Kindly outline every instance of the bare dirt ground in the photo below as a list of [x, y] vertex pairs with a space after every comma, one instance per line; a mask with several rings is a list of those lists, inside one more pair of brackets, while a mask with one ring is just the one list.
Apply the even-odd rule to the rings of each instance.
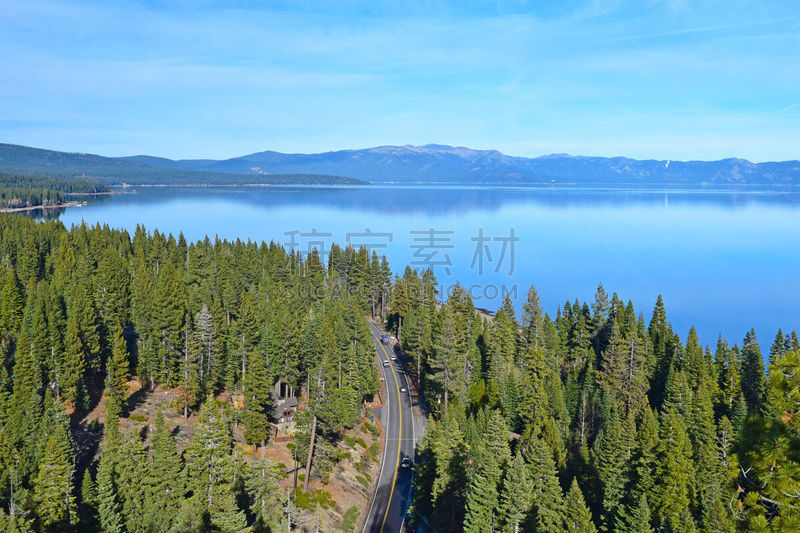
[[[321, 490], [328, 494], [332, 504], [320, 505], [314, 510], [300, 509], [295, 531], [312, 532], [318, 524], [321, 531], [339, 531], [343, 515], [354, 505], [359, 511], [355, 532], [361, 530], [380, 469], [383, 432], [377, 417], [372, 425], [380, 432], [376, 438], [369, 429], [372, 418], [366, 410], [365, 414], [358, 426], [346, 431], [336, 450], [345, 457], [338, 462], [331, 473], [327, 484], [312, 474], [309, 484], [309, 492]], [[197, 412], [185, 419], [177, 407], [177, 392], [159, 387], [152, 391], [144, 389], [136, 380], [128, 382], [128, 410], [120, 419], [120, 433], [137, 432], [144, 440], [152, 430], [156, 414], [161, 411], [172, 429], [180, 452], [188, 447], [194, 434], [197, 421]], [[292, 442], [270, 442], [263, 448], [246, 444], [240, 427], [233, 427], [233, 436], [237, 451], [248, 461], [263, 457], [282, 464], [286, 473], [282, 488], [285, 494], [294, 490], [297, 475], [297, 486], [301, 489], [304, 475], [305, 457], [296, 466], [291, 449]], [[79, 455], [80, 468], [86, 468], [102, 450], [102, 427], [105, 422], [105, 398], [94, 398], [94, 407], [86, 412], [74, 414], [72, 428]], [[218, 400], [229, 401], [231, 397], [219, 395]], [[369, 407], [380, 406], [378, 398]]]

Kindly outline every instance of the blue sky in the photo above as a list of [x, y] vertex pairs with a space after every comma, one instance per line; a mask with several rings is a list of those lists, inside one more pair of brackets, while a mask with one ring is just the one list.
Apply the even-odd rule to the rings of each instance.
[[0, 0], [0, 142], [113, 155], [149, 154], [170, 157], [229, 157], [262, 150], [313, 152], [391, 144], [438, 143], [497, 149], [512, 155], [533, 156], [555, 152], [671, 159], [712, 159], [734, 156], [757, 160], [800, 159], [800, 1], [593, 0], [466, 2], [337, 1], [237, 2], [115, 0], [107, 2]]

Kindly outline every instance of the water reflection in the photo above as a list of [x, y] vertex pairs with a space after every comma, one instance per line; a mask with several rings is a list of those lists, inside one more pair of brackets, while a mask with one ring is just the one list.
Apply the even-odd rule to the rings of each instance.
[[19, 213], [37, 220], [42, 220], [46, 221], [59, 219], [60, 216], [65, 212], [66, 208], [62, 207], [50, 207], [46, 208], [40, 208], [21, 211]]
[[93, 204], [112, 201], [118, 205], [173, 201], [177, 197], [187, 200], [199, 200], [206, 201], [218, 199], [265, 207], [304, 206], [334, 206], [347, 209], [433, 214], [438, 213], [498, 210], [504, 206], [531, 203], [555, 207], [659, 205], [663, 207], [689, 205], [711, 205], [729, 208], [743, 208], [757, 203], [800, 208], [800, 191], [796, 189], [779, 188], [755, 191], [735, 189], [725, 191], [701, 189], [681, 190], [543, 187], [466, 187], [371, 186], [367, 187], [175, 187], [150, 187], [127, 190], [112, 196], [99, 196], [88, 200]]

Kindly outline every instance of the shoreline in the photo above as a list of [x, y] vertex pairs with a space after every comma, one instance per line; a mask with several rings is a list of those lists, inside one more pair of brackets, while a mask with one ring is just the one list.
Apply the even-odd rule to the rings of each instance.
[[[79, 192], [63, 193], [67, 196], [73, 197], [76, 196], [98, 196], [120, 194], [125, 194], [120, 191], [108, 190], [110, 191], [96, 192]], [[109, 186], [112, 187], [114, 186]]]
[[207, 184], [175, 184], [169, 183], [147, 184], [111, 184], [113, 191], [101, 193], [73, 193], [83, 195], [106, 195], [135, 193], [137, 188], [173, 188], [192, 189], [215, 188], [380, 188], [451, 188], [456, 189], [467, 188], [474, 189], [487, 188], [510, 189], [520, 188], [525, 189], [577, 190], [596, 191], [619, 190], [634, 192], [680, 193], [685, 192], [714, 193], [791, 193], [800, 192], [800, 185], [781, 185], [735, 184], [723, 185], [701, 184], [583, 184], [576, 182], [535, 182], [513, 183], [469, 182], [464, 183], [443, 181], [426, 182], [383, 181], [381, 182], [366, 182], [362, 184], [269, 184], [265, 183]]
[[21, 207], [16, 207], [12, 208], [8, 207], [0, 207], [0, 213], [9, 213], [29, 211], [41, 209], [44, 210], [73, 207], [82, 207], [84, 203], [80, 202], [67, 202], [65, 203], [49, 205], [41, 205]]
[[[161, 187], [178, 188], [198, 188], [221, 187], [307, 187], [311, 188], [316, 187], [362, 187], [374, 184], [370, 182], [362, 183], [334, 183], [328, 184], [288, 183], [284, 184], [272, 183], [245, 183], [223, 184], [212, 183], [182, 184], [159, 183], [157, 184], [114, 184], [110, 185], [115, 191], [139, 188], [157, 188]], [[114, 194], [114, 191], [107, 193], [96, 193], [99, 194]]]

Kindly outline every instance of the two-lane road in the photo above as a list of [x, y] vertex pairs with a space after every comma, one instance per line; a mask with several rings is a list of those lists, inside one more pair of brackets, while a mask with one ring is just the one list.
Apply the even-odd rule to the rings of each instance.
[[[381, 330], [371, 323], [372, 336], [376, 347], [378, 362], [385, 384], [386, 396], [381, 416], [385, 431], [384, 453], [379, 477], [363, 531], [365, 533], [397, 533], [403, 530], [406, 511], [410, 503], [411, 483], [413, 474], [410, 469], [401, 469], [400, 464], [403, 457], [414, 458], [415, 448], [415, 426], [412, 409], [408, 378], [400, 362], [392, 359], [394, 352], [391, 345], [385, 345], [380, 342]], [[388, 361], [389, 365], [384, 367], [384, 361]]]

